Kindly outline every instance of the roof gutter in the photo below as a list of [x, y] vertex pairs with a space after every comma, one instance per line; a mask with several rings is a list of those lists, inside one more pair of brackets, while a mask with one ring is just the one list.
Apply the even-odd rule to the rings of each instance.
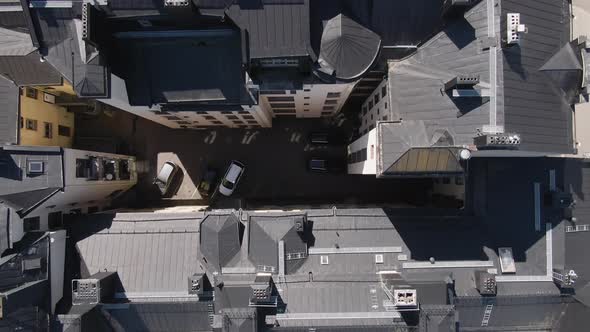
[[24, 18], [27, 24], [32, 43], [36, 48], [40, 48], [40, 45], [36, 30], [31, 16], [31, 12], [29, 6], [29, 1], [27, 0], [20, 0], [21, 6], [23, 13]]

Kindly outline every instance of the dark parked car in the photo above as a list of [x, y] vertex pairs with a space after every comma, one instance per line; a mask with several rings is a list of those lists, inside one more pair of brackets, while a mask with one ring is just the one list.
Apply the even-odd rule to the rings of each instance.
[[179, 172], [180, 168], [172, 162], [168, 161], [163, 164], [163, 165], [158, 174], [154, 179], [154, 185], [155, 183], [163, 196], [168, 195], [172, 184], [174, 180]]
[[311, 144], [324, 145], [329, 145], [327, 144], [336, 145], [342, 145], [346, 143], [344, 137], [335, 133], [321, 132], [313, 132], [309, 134], [308, 140]]
[[315, 157], [308, 160], [308, 169], [313, 172], [328, 173], [341, 173], [347, 171], [347, 164], [346, 160], [334, 159], [329, 159], [317, 157], [316, 159]]
[[201, 181], [197, 189], [202, 197], [205, 198], [209, 197], [213, 192], [215, 188], [217, 177], [217, 171], [213, 169], [207, 168], [205, 172], [202, 177]]

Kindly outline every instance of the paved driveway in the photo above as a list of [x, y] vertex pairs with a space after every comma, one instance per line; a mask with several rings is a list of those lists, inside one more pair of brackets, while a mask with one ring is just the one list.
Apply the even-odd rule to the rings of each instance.
[[388, 203], [403, 202], [424, 194], [430, 182], [421, 180], [377, 180], [374, 176], [321, 174], [309, 173], [306, 169], [306, 160], [311, 156], [345, 157], [346, 147], [312, 146], [306, 140], [310, 132], [328, 128], [326, 121], [321, 119], [303, 119], [275, 120], [271, 129], [246, 130], [221, 128], [202, 131], [171, 129], [121, 111], [115, 111], [112, 117], [103, 115], [98, 118], [78, 120], [76, 131], [81, 136], [107, 136], [119, 141], [142, 161], [149, 165], [149, 171], [140, 179], [139, 196], [145, 198], [156, 197], [150, 182], [159, 166], [167, 160], [173, 160], [183, 168], [184, 178], [174, 198], [183, 199], [201, 199], [199, 193], [195, 190], [205, 166], [217, 168], [221, 176], [232, 159], [241, 160], [247, 169], [234, 195], [234, 199], [240, 199], [252, 205], [272, 205], [313, 203], [318, 204], [345, 203]]

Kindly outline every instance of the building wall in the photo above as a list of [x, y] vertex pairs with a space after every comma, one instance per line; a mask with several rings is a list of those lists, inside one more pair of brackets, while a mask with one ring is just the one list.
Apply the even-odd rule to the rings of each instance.
[[[64, 188], [28, 214], [25, 219], [21, 219], [15, 214], [11, 215], [10, 232], [11, 242], [18, 242], [25, 235], [24, 223], [26, 219], [39, 217], [39, 230], [44, 231], [51, 229], [48, 214], [60, 212], [64, 214], [77, 213], [90, 213], [103, 210], [110, 207], [112, 200], [135, 185], [137, 181], [137, 175], [135, 163], [135, 157], [129, 156], [71, 149], [64, 149], [63, 157], [64, 173]], [[120, 171], [113, 181], [102, 178], [95, 180], [77, 176], [76, 167], [78, 159], [86, 159], [90, 157], [99, 157], [105, 160], [126, 160], [129, 164], [129, 180], [118, 180]]]
[[385, 78], [365, 101], [362, 105], [360, 115], [361, 123], [359, 131], [362, 135], [365, 134], [376, 127], [377, 121], [383, 121], [398, 120], [396, 119], [389, 119], [391, 103], [390, 100], [390, 94], [388, 90], [388, 82]]
[[339, 112], [351, 93], [356, 83], [346, 83], [344, 84], [311, 84], [303, 85], [303, 89], [299, 90], [277, 90], [261, 92], [260, 99], [260, 104], [265, 108], [270, 109], [274, 117], [281, 116], [303, 118], [309, 118], [330, 117]]
[[362, 136], [350, 144], [347, 149], [348, 151], [348, 174], [369, 174], [376, 175], [376, 169], [377, 152], [376, 141], [376, 129], [372, 129], [366, 134]]
[[[72, 147], [74, 131], [74, 113], [68, 112], [66, 108], [44, 101], [44, 95], [47, 93], [32, 87], [21, 88], [20, 105], [20, 145], [43, 146], [47, 146]], [[36, 98], [27, 96], [27, 90], [32, 91], [36, 91]], [[28, 127], [27, 122], [36, 123], [36, 130]], [[60, 126], [70, 129], [64, 131], [60, 134]], [[46, 125], [49, 126], [47, 134], [45, 129]]]

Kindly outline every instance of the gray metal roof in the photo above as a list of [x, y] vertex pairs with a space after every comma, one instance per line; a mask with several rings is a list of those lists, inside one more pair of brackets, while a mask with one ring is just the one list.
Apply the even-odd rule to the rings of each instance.
[[326, 22], [322, 34], [319, 59], [318, 61], [321, 66], [329, 70], [334, 70], [337, 78], [344, 79], [354, 79], [365, 73], [373, 63], [377, 57], [381, 44], [381, 39], [376, 33], [356, 22], [352, 19], [342, 14], [339, 14]]
[[[295, 228], [295, 220], [293, 216], [250, 216], [249, 221], [249, 244], [248, 253], [251, 261], [258, 265], [272, 266], [278, 269], [278, 245], [280, 240], [284, 241], [285, 253], [306, 253], [307, 245], [302, 237], [297, 232]], [[293, 264], [297, 262], [286, 261], [286, 269], [289, 270], [289, 264]]]
[[28, 54], [36, 50], [31, 41], [30, 35], [28, 34], [11, 30], [0, 27], [0, 56], [23, 56]]
[[567, 43], [548, 60], [539, 70], [543, 72], [552, 80], [555, 85], [563, 91], [566, 101], [573, 104], [579, 95], [582, 84], [583, 69], [582, 60], [582, 55], [579, 48], [572, 42]]
[[514, 132], [521, 134], [521, 149], [546, 152], [569, 153], [573, 152], [572, 121], [572, 111], [570, 105], [563, 97], [563, 93], [548, 80], [546, 75], [538, 70], [563, 46], [570, 41], [570, 29], [569, 0], [560, 0], [548, 2], [542, 1], [536, 1], [526, 4], [518, 0], [503, 0], [501, 8], [502, 14], [502, 30], [505, 35], [506, 26], [505, 19], [507, 13], [521, 13], [521, 23], [529, 26], [528, 33], [521, 36], [519, 46], [503, 48], [503, 73], [505, 104], [505, 131]]
[[19, 88], [11, 81], [0, 74], [0, 144], [17, 144], [19, 140], [18, 138], [19, 122], [19, 108], [20, 102]]
[[235, 3], [226, 10], [226, 15], [240, 27], [248, 33], [250, 56], [252, 58], [304, 56], [310, 55], [315, 58], [310, 42], [309, 0], [283, 1], [268, 1], [260, 1], [260, 6], [251, 6]]
[[62, 85], [62, 76], [48, 61], [41, 62], [41, 54], [36, 50], [24, 56], [0, 56], [0, 73], [15, 82], [15, 84], [19, 86], [32, 85]]
[[217, 271], [221, 271], [222, 267], [226, 266], [241, 249], [241, 238], [240, 229], [241, 223], [233, 213], [228, 215], [209, 215], [204, 218], [200, 226], [200, 251], [208, 262]]
[[76, 245], [82, 264], [90, 275], [100, 271], [117, 271], [123, 288], [126, 293], [142, 294], [147, 296], [161, 294], [167, 294], [172, 297], [188, 293], [188, 277], [199, 271], [198, 254], [198, 225], [199, 219], [194, 219], [139, 221], [120, 221], [115, 218], [109, 228], [102, 230], [79, 241]]
[[[63, 181], [62, 156], [61, 149], [49, 147], [4, 146], [0, 151], [0, 161], [4, 164], [0, 169], [0, 196], [6, 196], [15, 194], [19, 196], [8, 196], [14, 207], [26, 207], [32, 204], [31, 199], [26, 196], [25, 192], [30, 192], [37, 198], [45, 197], [49, 192], [49, 188], [63, 188], [64, 184]], [[40, 161], [44, 161], [44, 174], [33, 176], [26, 176], [26, 170], [27, 160]]]
[[[446, 28], [419, 48], [415, 54], [403, 61], [390, 63], [388, 83], [390, 104], [389, 109], [389, 120], [403, 119], [401, 126], [407, 123], [416, 126], [415, 122], [422, 123], [426, 132], [426, 139], [421, 137], [423, 130], [418, 131], [418, 143], [434, 144], [440, 132], [447, 132], [450, 136], [453, 145], [473, 144], [473, 138], [482, 127], [490, 124], [490, 102], [483, 101], [478, 98], [452, 98], [449, 94], [440, 92], [444, 84], [458, 75], [479, 75], [480, 79], [479, 87], [483, 89], [489, 88], [490, 80], [490, 50], [482, 48], [481, 40], [488, 35], [488, 10], [484, 1], [476, 5], [465, 14], [465, 20], [454, 21]], [[502, 108], [500, 102], [497, 106], [497, 112], [501, 113]], [[501, 80], [498, 80], [498, 91], [502, 90]]]

